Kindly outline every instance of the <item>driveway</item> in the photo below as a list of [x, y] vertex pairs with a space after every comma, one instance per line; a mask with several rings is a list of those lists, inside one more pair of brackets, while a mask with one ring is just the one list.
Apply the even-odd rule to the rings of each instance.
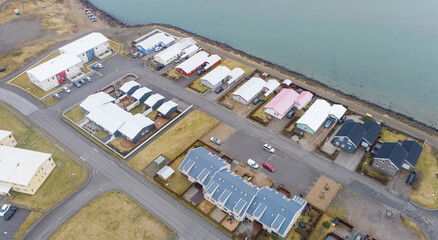
[[360, 148], [359, 148], [352, 154], [342, 150], [341, 149], [337, 157], [334, 162], [335, 163], [349, 170], [354, 172], [357, 167], [360, 163], [365, 153], [364, 149]]

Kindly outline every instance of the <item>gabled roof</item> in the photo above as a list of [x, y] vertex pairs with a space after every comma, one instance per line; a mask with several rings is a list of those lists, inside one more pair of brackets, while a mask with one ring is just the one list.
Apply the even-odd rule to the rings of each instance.
[[165, 98], [161, 95], [157, 93], [152, 95], [145, 101], [145, 104], [150, 107], [154, 106], [157, 102]]
[[241, 77], [245, 74], [244, 70], [243, 70], [240, 68], [234, 68], [229, 74], [230, 78], [227, 83], [230, 84], [235, 83], [233, 82], [237, 80], [237, 79]]
[[271, 79], [267, 81], [264, 87], [266, 90], [265, 95], [264, 93], [265, 97], [269, 95], [277, 88], [281, 85], [280, 82], [273, 78], [271, 78]]
[[188, 47], [183, 50], [183, 54], [179, 57], [182, 59], [198, 51], [199, 47], [196, 45], [192, 45]]
[[162, 32], [160, 32], [153, 35], [138, 43], [137, 45], [142, 47], [144, 50], [150, 49], [156, 46], [161, 43], [167, 45], [173, 41], [175, 40], [175, 38]]
[[196, 69], [197, 68], [202, 64], [205, 62], [208, 57], [209, 56], [207, 52], [203, 51], [200, 51], [185, 61], [176, 66], [177, 70], [178, 68], [180, 69], [187, 73], [189, 73]]
[[138, 100], [146, 94], [153, 92], [148, 88], [146, 87], [142, 87], [138, 89], [132, 94], [132, 96], [133, 98], [137, 100]]
[[164, 115], [165, 115], [173, 108], [178, 106], [178, 104], [170, 100], [166, 102], [165, 102], [157, 109], [159, 113], [163, 114]]
[[152, 125], [154, 125], [154, 121], [153, 121], [147, 117], [143, 116], [143, 115], [139, 113], [129, 117], [123, 125], [118, 129], [120, 133], [121, 133], [131, 139], [134, 139], [141, 130]]
[[318, 130], [318, 129], [324, 122], [327, 118], [331, 108], [330, 104], [326, 101], [321, 99], [317, 99], [313, 104], [303, 115], [297, 122], [297, 124], [302, 124], [306, 125], [314, 131]]
[[108, 41], [108, 39], [102, 34], [97, 32], [93, 32], [83, 37], [64, 46], [58, 49], [61, 51], [76, 55], [82, 54], [91, 49], [104, 43]]
[[382, 129], [382, 128], [379, 124], [374, 121], [365, 121], [363, 125], [362, 126], [366, 131], [367, 132], [364, 137], [364, 140], [370, 144], [373, 144], [379, 135]]
[[115, 99], [108, 94], [104, 92], [99, 92], [90, 95], [80, 104], [80, 108], [81, 107], [87, 111], [90, 112], [98, 106], [114, 101]]
[[336, 119], [340, 119], [344, 114], [347, 110], [345, 107], [339, 104], [334, 104], [331, 109], [329, 113], [329, 115], [330, 115], [336, 118]]
[[253, 77], [250, 79], [234, 92], [233, 95], [239, 96], [248, 101], [254, 97], [256, 95], [261, 92], [263, 88], [266, 83], [263, 79], [255, 77]]
[[375, 158], [380, 159], [387, 159], [391, 161], [399, 170], [408, 154], [406, 150], [402, 147], [402, 144], [394, 142], [384, 142], [375, 156]]
[[172, 46], [162, 51], [154, 56], [162, 59], [166, 61], [170, 60], [172, 58], [177, 55], [182, 53], [184, 49], [196, 44], [196, 41], [191, 38], [183, 38]]
[[283, 89], [270, 101], [266, 104], [264, 108], [267, 109], [272, 109], [280, 115], [284, 115], [293, 105], [295, 101], [298, 97], [299, 95], [295, 90], [291, 89]]
[[168, 178], [173, 174], [174, 174], [174, 170], [170, 167], [166, 165], [167, 166], [165, 166], [157, 172], [157, 175], [161, 176], [163, 179], [167, 179]]
[[313, 94], [311, 92], [307, 91], [302, 91], [299, 96], [296, 100], [296, 101], [294, 102], [298, 104], [297, 109], [299, 110], [306, 106], [311, 100], [313, 96]]
[[215, 54], [213, 54], [209, 56], [205, 61], [207, 63], [205, 67], [205, 69], [209, 69], [210, 67], [216, 63], [221, 60], [221, 57]]
[[224, 66], [219, 66], [217, 67], [202, 77], [201, 80], [203, 80], [207, 81], [214, 86], [219, 83], [227, 77], [231, 72], [231, 71], [228, 67]]
[[406, 161], [414, 168], [422, 152], [423, 148], [418, 142], [411, 140], [406, 140], [402, 143], [402, 147], [406, 150], [408, 154], [406, 158]]
[[335, 136], [338, 137], [348, 137], [356, 147], [359, 145], [366, 133], [365, 129], [358, 123], [357, 123], [350, 119], [349, 119], [347, 120], [346, 120], [338, 131]]
[[129, 81], [125, 83], [120, 87], [120, 89], [121, 91], [125, 93], [126, 93], [132, 89], [133, 87], [140, 86], [140, 84], [135, 81]]
[[74, 55], [70, 54], [62, 54], [58, 56], [27, 71], [27, 73], [32, 74], [37, 80], [39, 82], [46, 80], [49, 78], [54, 76], [70, 68], [75, 65], [82, 63], [81, 59]]
[[122, 109], [113, 103], [107, 103], [97, 107], [93, 109], [87, 116], [87, 118], [104, 128], [112, 134], [113, 134], [122, 126], [124, 122], [132, 116], [130, 113]]

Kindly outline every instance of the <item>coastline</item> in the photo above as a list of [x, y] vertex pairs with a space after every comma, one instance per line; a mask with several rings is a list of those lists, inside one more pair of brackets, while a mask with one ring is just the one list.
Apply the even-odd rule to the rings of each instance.
[[199, 39], [203, 42], [211, 45], [240, 57], [248, 59], [273, 71], [281, 74], [289, 76], [299, 83], [297, 85], [304, 84], [324, 92], [329, 95], [334, 96], [352, 102], [356, 102], [364, 108], [386, 116], [430, 135], [438, 136], [438, 129], [414, 118], [381, 106], [366, 100], [361, 99], [351, 94], [348, 94], [327, 85], [305, 75], [286, 68], [277, 64], [271, 62], [252, 55], [240, 50], [234, 48], [228, 45], [208, 38], [172, 25], [159, 23], [141, 24], [134, 24], [132, 25], [126, 24], [104, 11], [95, 6], [87, 0], [79, 0], [84, 6], [86, 8], [94, 10], [98, 15], [102, 19], [111, 27], [116, 27], [132, 29], [147, 27], [156, 27], [168, 29], [182, 34], [188, 36]]

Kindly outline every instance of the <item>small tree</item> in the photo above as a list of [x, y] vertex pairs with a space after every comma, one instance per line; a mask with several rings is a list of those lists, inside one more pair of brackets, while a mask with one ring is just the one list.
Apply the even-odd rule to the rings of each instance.
[[326, 228], [328, 228], [326, 229], [330, 228], [330, 222], [326, 221], [325, 222], [324, 221], [322, 225]]

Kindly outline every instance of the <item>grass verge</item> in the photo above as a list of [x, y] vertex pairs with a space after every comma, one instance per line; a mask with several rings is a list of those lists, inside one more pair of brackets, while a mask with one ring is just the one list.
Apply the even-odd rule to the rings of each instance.
[[414, 230], [418, 233], [419, 237], [416, 239], [421, 240], [425, 240], [425, 236], [423, 232], [419, 226], [413, 222], [404, 217], [400, 216], [400, 218], [404, 226], [410, 228]]
[[[177, 238], [177, 233], [171, 229], [125, 194], [116, 190], [115, 192], [106, 192], [94, 199], [59, 228], [50, 239], [146, 239], [169, 240]], [[110, 208], [107, 206], [118, 206], [114, 208]]]
[[225, 66], [232, 70], [235, 68], [241, 68], [243, 71], [244, 69], [245, 74], [247, 74], [254, 70], [256, 70], [255, 69], [246, 65], [241, 62], [237, 61], [233, 59], [227, 58], [228, 59], [224, 59], [221, 63], [220, 66]]
[[46, 106], [48, 107], [58, 102], [58, 99], [57, 99], [52, 96], [50, 97], [49, 97], [43, 100], [42, 103]]
[[201, 76], [191, 83], [188, 87], [200, 93], [204, 93], [208, 91], [211, 88], [208, 88], [208, 87], [201, 84], [201, 80], [202, 76]]
[[15, 234], [14, 239], [19, 239], [28, 228], [43, 214], [42, 212], [32, 211], [31, 212], [29, 215], [20, 227], [17, 233]]
[[179, 80], [182, 76], [176, 72], [175, 68], [171, 68], [171, 69], [167, 71], [167, 72], [163, 74], [163, 76], [173, 81]]
[[384, 142], [394, 142], [403, 141], [407, 139], [408, 137], [405, 135], [401, 133], [397, 133], [389, 130], [385, 128], [383, 128], [380, 134], [380, 140]]
[[85, 114], [81, 107], [78, 105], [77, 105], [65, 113], [66, 116], [76, 123], [77, 123], [85, 117]]

